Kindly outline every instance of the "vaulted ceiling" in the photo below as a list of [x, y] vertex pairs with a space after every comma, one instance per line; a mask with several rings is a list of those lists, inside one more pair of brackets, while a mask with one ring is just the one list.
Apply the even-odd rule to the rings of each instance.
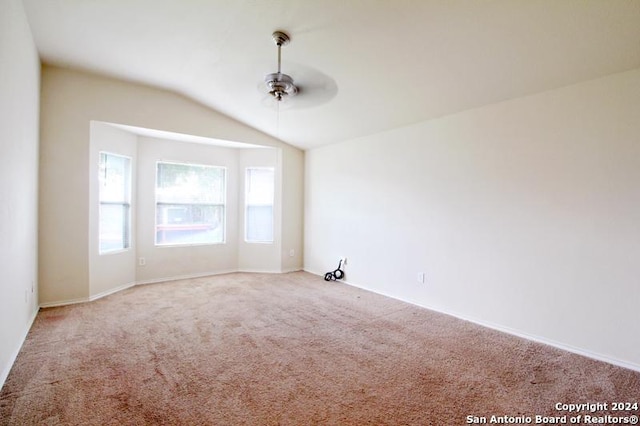
[[[40, 56], [45, 63], [78, 69], [173, 90], [262, 131], [304, 149], [371, 134], [489, 104], [544, 91], [622, 71], [640, 67], [640, 1], [632, 0], [157, 0], [23, 0]], [[291, 44], [282, 48], [282, 71], [292, 76], [302, 93], [278, 105], [267, 97], [263, 81], [265, 74], [277, 71], [277, 49], [271, 37], [273, 30], [285, 30], [291, 37]]]

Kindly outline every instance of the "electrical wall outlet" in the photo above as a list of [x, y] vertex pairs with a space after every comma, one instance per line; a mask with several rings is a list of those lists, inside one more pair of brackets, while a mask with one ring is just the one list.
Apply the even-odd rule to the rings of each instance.
[[340, 259], [342, 266], [346, 265], [347, 263], [347, 257], [341, 257]]
[[138, 265], [141, 266], [145, 266], [146, 264], [146, 259], [144, 257], [140, 257], [138, 261]]
[[422, 284], [424, 284], [426, 280], [425, 273], [423, 272], [419, 272], [417, 275], [417, 281]]
[[295, 251], [294, 249], [290, 249], [289, 253], [289, 257], [294, 257], [295, 255]]

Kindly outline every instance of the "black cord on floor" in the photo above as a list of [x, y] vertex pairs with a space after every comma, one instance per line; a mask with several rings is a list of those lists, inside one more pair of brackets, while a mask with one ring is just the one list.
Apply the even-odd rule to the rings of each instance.
[[344, 278], [344, 272], [341, 268], [342, 263], [342, 259], [341, 259], [338, 267], [336, 270], [329, 272], [325, 273], [324, 280], [327, 281], [333, 281]]

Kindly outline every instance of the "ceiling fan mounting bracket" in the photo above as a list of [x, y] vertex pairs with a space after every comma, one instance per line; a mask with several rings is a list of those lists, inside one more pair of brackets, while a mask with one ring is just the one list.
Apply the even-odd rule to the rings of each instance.
[[274, 41], [277, 46], [286, 46], [290, 41], [291, 40], [288, 34], [282, 31], [275, 31], [272, 35], [272, 37]]

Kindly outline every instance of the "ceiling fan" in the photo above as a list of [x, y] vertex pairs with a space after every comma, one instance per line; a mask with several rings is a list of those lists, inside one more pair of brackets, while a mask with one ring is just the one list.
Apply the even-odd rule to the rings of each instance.
[[291, 36], [280, 29], [272, 33], [272, 38], [277, 48], [277, 72], [269, 73], [264, 77], [264, 81], [261, 85], [263, 93], [267, 92], [265, 100], [270, 99], [269, 104], [277, 106], [281, 104], [287, 104], [287, 108], [292, 107], [297, 109], [317, 106], [325, 103], [332, 99], [337, 93], [337, 85], [332, 78], [312, 68], [299, 64], [289, 64], [297, 81], [290, 75], [282, 72], [282, 48], [291, 42]]
[[281, 72], [281, 50], [282, 46], [286, 46], [290, 41], [290, 36], [282, 31], [276, 31], [271, 35], [277, 47], [278, 54], [277, 67], [277, 72], [268, 74], [265, 77], [265, 82], [269, 91], [268, 93], [278, 102], [282, 101], [286, 97], [295, 96], [298, 92], [298, 88], [294, 83], [293, 79], [288, 75]]

